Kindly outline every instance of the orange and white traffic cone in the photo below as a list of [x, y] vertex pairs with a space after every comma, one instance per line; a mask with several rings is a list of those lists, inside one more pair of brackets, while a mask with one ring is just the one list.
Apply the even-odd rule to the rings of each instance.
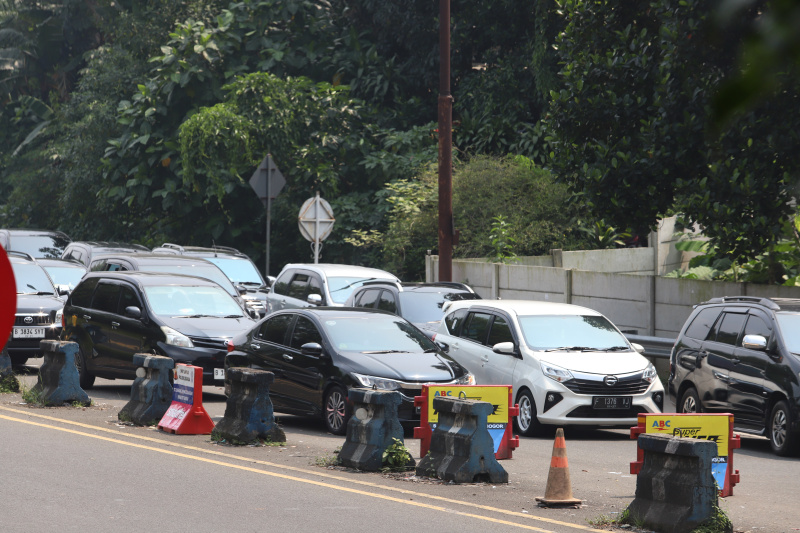
[[556, 434], [552, 455], [548, 478], [544, 497], [535, 497], [536, 501], [545, 506], [581, 505], [582, 501], [573, 497], [571, 486], [563, 428], [558, 428]]

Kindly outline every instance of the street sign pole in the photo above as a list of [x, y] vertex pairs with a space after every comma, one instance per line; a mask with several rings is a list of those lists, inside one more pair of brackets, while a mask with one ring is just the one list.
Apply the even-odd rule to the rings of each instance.
[[265, 276], [269, 276], [270, 268], [270, 245], [271, 205], [272, 201], [280, 192], [285, 185], [285, 178], [277, 167], [272, 159], [270, 154], [267, 154], [258, 167], [252, 176], [249, 181], [251, 187], [257, 195], [266, 209], [266, 231]]
[[271, 202], [272, 204], [271, 191], [272, 165], [268, 165], [267, 171], [268, 175], [267, 184], [266, 223], [266, 241], [265, 280], [269, 276], [270, 268], [270, 232], [271, 210]]

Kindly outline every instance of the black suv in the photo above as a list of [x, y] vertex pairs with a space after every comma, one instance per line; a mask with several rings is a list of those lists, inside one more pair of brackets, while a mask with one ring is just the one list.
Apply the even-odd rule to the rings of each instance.
[[17, 307], [14, 325], [7, 346], [12, 364], [19, 365], [24, 364], [28, 358], [41, 356], [39, 345], [42, 339], [57, 339], [61, 333], [63, 301], [48, 274], [30, 255], [21, 252], [9, 251], [7, 255], [13, 271], [16, 284]]
[[467, 284], [453, 282], [418, 283], [382, 281], [368, 281], [354, 291], [345, 305], [351, 307], [373, 308], [390, 312], [401, 316], [425, 332], [429, 337], [434, 334], [443, 315], [448, 302], [465, 300], [482, 299]]
[[64, 308], [64, 338], [78, 343], [80, 352], [75, 356], [83, 389], [92, 388], [95, 377], [134, 379], [137, 368], [132, 362], [135, 353], [153, 353], [173, 358], [177, 362], [203, 367], [203, 383], [224, 383], [224, 361], [230, 338], [252, 328], [254, 321], [246, 315], [234, 299], [215, 282], [200, 277], [144, 272], [89, 272], [70, 295]]
[[16, 251], [25, 253], [35, 258], [59, 258], [71, 240], [66, 234], [58, 231], [23, 229], [0, 229], [0, 246], [9, 251]]
[[229, 279], [236, 287], [245, 289], [239, 291], [249, 308], [256, 310], [261, 318], [266, 315], [266, 297], [272, 281], [265, 281], [251, 259], [245, 254], [234, 248], [222, 246], [205, 247], [191, 246], [182, 246], [170, 243], [165, 243], [151, 251], [157, 254], [190, 256], [203, 258], [217, 266]]
[[734, 413], [734, 426], [737, 431], [767, 436], [775, 453], [782, 456], [800, 452], [800, 300], [736, 296], [712, 299], [697, 305], [680, 332], [671, 353], [668, 392], [675, 402], [678, 412], [686, 413], [701, 412]]
[[128, 254], [139, 253], [150, 253], [149, 249], [142, 245], [116, 242], [98, 241], [75, 241], [68, 245], [60, 257], [64, 259], [74, 260], [82, 263], [88, 267], [92, 262], [93, 257], [98, 254], [111, 253], [124, 253]]

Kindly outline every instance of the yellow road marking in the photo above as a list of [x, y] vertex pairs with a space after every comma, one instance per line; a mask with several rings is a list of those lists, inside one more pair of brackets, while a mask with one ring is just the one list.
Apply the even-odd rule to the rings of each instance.
[[[595, 528], [474, 503], [392, 487], [366, 481], [352, 479], [323, 472], [269, 462], [172, 442], [160, 439], [138, 435], [127, 434], [106, 428], [78, 422], [65, 420], [36, 413], [0, 406], [0, 410], [112, 434], [173, 447], [244, 462], [266, 466], [383, 490], [390, 492], [405, 494], [515, 517], [557, 525], [585, 531], [596, 531]], [[258, 469], [211, 459], [124, 441], [117, 439], [7, 416], [0, 415], [0, 419], [8, 420], [65, 432], [134, 447], [247, 471], [349, 492], [440, 511], [448, 512], [501, 524], [511, 525], [543, 533], [554, 533], [550, 530], [542, 529], [532, 526], [454, 510], [439, 506], [417, 502], [331, 484]]]

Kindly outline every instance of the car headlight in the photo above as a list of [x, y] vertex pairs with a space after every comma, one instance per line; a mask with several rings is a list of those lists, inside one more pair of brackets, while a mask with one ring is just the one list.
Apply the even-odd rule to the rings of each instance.
[[193, 348], [194, 346], [190, 338], [171, 328], [167, 326], [161, 326], [161, 330], [163, 331], [166, 336], [165, 344], [188, 348]]
[[655, 367], [651, 362], [644, 371], [643, 375], [643, 379], [650, 383], [652, 383], [657, 377], [657, 372]]
[[455, 381], [456, 384], [461, 385], [475, 385], [476, 383], [474, 375], [468, 372], [462, 376]]
[[541, 362], [541, 367], [544, 375], [551, 379], [560, 383], [573, 379], [571, 372], [565, 369], [551, 364], [546, 362]]
[[380, 377], [370, 376], [353, 373], [352, 375], [360, 382], [363, 387], [374, 388], [382, 390], [396, 390], [400, 389], [400, 383], [397, 381]]

